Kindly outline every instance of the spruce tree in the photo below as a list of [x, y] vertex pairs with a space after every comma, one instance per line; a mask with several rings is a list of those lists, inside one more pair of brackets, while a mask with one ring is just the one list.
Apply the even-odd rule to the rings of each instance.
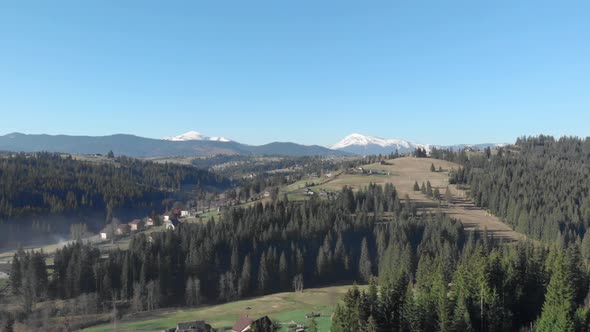
[[574, 332], [574, 313], [575, 309], [574, 296], [574, 291], [570, 283], [570, 277], [563, 252], [559, 252], [557, 256], [554, 265], [551, 278], [547, 290], [541, 316], [536, 325], [536, 331], [541, 332]]
[[250, 256], [248, 255], [244, 258], [244, 262], [243, 264], [240, 278], [238, 284], [238, 297], [242, 298], [242, 297], [246, 296], [250, 292], [251, 276], [251, 263]]
[[358, 267], [359, 265], [359, 276], [361, 281], [365, 282], [365, 283], [369, 281], [372, 275], [372, 263], [370, 255], [366, 237], [362, 241], [359, 262]]
[[260, 295], [263, 295], [267, 293], [269, 285], [270, 279], [268, 267], [267, 263], [268, 264], [265, 253], [263, 252], [260, 258], [260, 260], [258, 270], [258, 291]]
[[440, 192], [438, 188], [435, 188], [433, 192], [433, 199], [434, 199], [440, 202]]

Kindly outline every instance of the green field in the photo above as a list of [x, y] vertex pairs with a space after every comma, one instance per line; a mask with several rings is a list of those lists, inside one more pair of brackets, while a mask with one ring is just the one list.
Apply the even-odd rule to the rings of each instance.
[[[301, 293], [288, 292], [276, 294], [213, 306], [209, 306], [192, 309], [170, 310], [162, 310], [154, 312], [141, 314], [121, 321], [117, 324], [117, 331], [160, 331], [166, 328], [175, 327], [177, 322], [196, 320], [204, 320], [216, 328], [231, 327], [242, 314], [255, 318], [267, 315], [272, 319], [281, 323], [288, 323], [292, 321], [299, 323], [306, 323], [305, 314], [312, 312], [319, 312], [324, 316], [316, 319], [320, 331], [329, 331], [331, 321], [330, 316], [333, 312], [335, 305], [351, 286], [335, 286], [315, 289], [308, 289]], [[113, 326], [109, 324], [89, 328], [84, 330], [91, 332], [112, 331]], [[285, 326], [281, 331], [288, 331]]]

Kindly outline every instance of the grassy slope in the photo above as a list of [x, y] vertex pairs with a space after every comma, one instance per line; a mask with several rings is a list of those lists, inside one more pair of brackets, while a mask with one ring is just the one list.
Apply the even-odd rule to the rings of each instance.
[[[366, 170], [372, 170], [375, 174], [350, 174], [342, 173], [328, 181], [321, 184], [309, 187], [317, 193], [321, 190], [332, 191], [340, 191], [342, 187], [346, 185], [356, 190], [365, 187], [370, 183], [382, 184], [389, 183], [393, 184], [402, 198], [407, 194], [412, 201], [427, 210], [435, 210], [439, 209], [451, 216], [461, 221], [467, 230], [482, 230], [487, 229], [489, 233], [509, 241], [518, 240], [526, 238], [523, 234], [516, 232], [498, 218], [478, 207], [469, 199], [466, 192], [448, 184], [448, 172], [453, 168], [458, 169], [460, 165], [447, 161], [428, 158], [421, 158], [405, 157], [388, 161], [388, 165], [382, 165], [378, 163], [362, 166]], [[449, 207], [445, 204], [439, 204], [420, 193], [412, 190], [416, 180], [420, 185], [424, 182], [430, 181], [434, 188], [438, 188], [442, 196], [448, 186], [453, 196], [453, 203]], [[302, 194], [301, 186], [312, 180], [304, 180], [287, 187], [283, 190], [297, 188], [299, 189], [287, 192], [289, 199], [296, 200], [304, 200], [310, 198]], [[442, 166], [443, 172], [431, 172], [430, 168], [433, 163], [436, 169]]]
[[[192, 309], [164, 310], [136, 316], [118, 323], [118, 331], [160, 331], [166, 328], [174, 327], [179, 322], [194, 320], [205, 320], [216, 328], [231, 327], [241, 314], [256, 318], [267, 314], [271, 319], [285, 323], [293, 321], [300, 323], [306, 323], [305, 314], [313, 311], [320, 312], [324, 316], [317, 319], [320, 331], [329, 331], [330, 325], [330, 316], [333, 312], [335, 305], [351, 286], [334, 286], [324, 288], [308, 289], [301, 293], [281, 293], [223, 304]], [[95, 332], [112, 331], [112, 324], [89, 328], [83, 331]]]

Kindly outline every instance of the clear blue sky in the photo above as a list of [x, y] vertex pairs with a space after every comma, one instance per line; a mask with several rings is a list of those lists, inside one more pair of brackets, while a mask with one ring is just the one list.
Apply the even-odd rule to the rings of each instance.
[[331, 1], [96, 1], [18, 1], [0, 1], [0, 135], [12, 132], [98, 135], [125, 133], [157, 138], [196, 130], [212, 136], [222, 135], [250, 144], [283, 141], [328, 145], [353, 132], [439, 144], [493, 142], [510, 142], [523, 134], [590, 135], [590, 1], [581, 1]]

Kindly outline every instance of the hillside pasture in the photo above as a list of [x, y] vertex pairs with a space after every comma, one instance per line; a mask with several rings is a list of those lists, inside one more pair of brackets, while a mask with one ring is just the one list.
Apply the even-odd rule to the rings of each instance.
[[[466, 191], [458, 189], [456, 185], [449, 185], [448, 181], [449, 173], [452, 169], [458, 169], [460, 165], [449, 161], [427, 158], [405, 157], [386, 161], [386, 164], [376, 163], [362, 166], [366, 173], [341, 173], [333, 179], [322, 184], [308, 187], [317, 193], [321, 190], [337, 192], [344, 186], [350, 187], [354, 190], [358, 190], [372, 183], [383, 185], [391, 182], [396, 188], [401, 198], [408, 196], [413, 203], [420, 207], [422, 211], [435, 211], [439, 210], [461, 221], [466, 230], [477, 230], [482, 231], [486, 229], [488, 233], [505, 240], [510, 241], [525, 239], [524, 235], [515, 231], [509, 226], [496, 217], [484, 210], [476, 206], [468, 196]], [[448, 187], [452, 195], [452, 204], [441, 203], [425, 196], [419, 191], [413, 191], [414, 182], [418, 182], [419, 186], [430, 181], [433, 188], [438, 188], [442, 196]], [[297, 190], [289, 192], [289, 199], [307, 199], [308, 197], [301, 194], [300, 183]], [[431, 165], [435, 166], [436, 172], [431, 172]], [[443, 171], [438, 171], [440, 166]]]
[[[316, 318], [320, 331], [329, 331], [331, 322], [330, 317], [337, 303], [351, 286], [347, 285], [312, 289], [308, 289], [301, 293], [289, 292], [270, 295], [217, 305], [175, 310], [166, 309], [135, 315], [118, 322], [117, 331], [161, 331], [167, 328], [175, 327], [178, 322], [197, 320], [205, 320], [215, 328], [231, 327], [242, 314], [255, 318], [267, 315], [272, 319], [283, 324], [281, 331], [287, 331], [287, 324], [292, 321], [302, 324], [306, 324], [305, 313], [320, 312], [322, 317]], [[101, 332], [112, 331], [113, 325], [107, 324], [89, 328], [84, 330], [88, 332]]]

